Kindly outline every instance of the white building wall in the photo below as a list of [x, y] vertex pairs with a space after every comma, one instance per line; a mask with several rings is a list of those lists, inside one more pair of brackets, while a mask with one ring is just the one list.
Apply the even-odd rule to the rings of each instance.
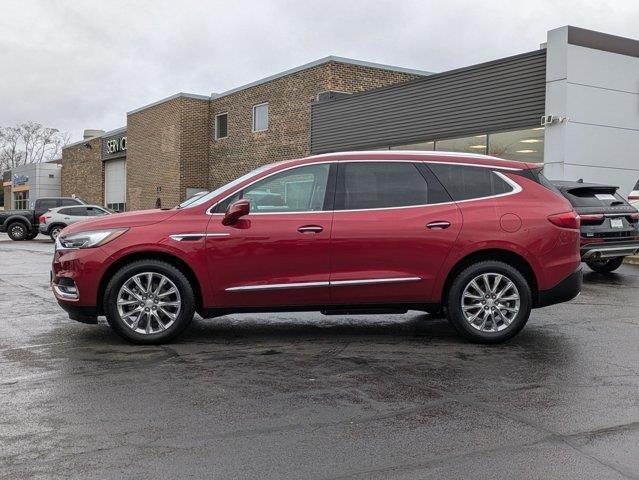
[[545, 136], [545, 174], [552, 179], [576, 180], [580, 178], [590, 182], [611, 183], [619, 186], [622, 194], [627, 195], [639, 178], [639, 58], [575, 45], [568, 43], [568, 26], [548, 32], [547, 59], [546, 114], [568, 117], [566, 122], [547, 126]]

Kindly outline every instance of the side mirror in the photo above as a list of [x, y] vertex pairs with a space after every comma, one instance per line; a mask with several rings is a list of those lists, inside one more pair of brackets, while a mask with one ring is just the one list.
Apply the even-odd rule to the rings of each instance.
[[239, 199], [228, 206], [224, 217], [222, 221], [222, 225], [232, 225], [236, 223], [238, 219], [249, 214], [250, 212], [250, 201], [247, 199]]

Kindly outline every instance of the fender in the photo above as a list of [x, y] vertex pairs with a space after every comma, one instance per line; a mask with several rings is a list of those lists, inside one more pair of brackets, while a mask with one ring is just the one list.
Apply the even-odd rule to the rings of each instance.
[[6, 219], [2, 225], [3, 229], [4, 228], [8, 225], [14, 221], [22, 221], [20, 222], [27, 224], [28, 229], [32, 229], [35, 227], [34, 226], [30, 219], [22, 215], [18, 214], [15, 214], [10, 216]]
[[454, 267], [467, 256], [480, 254], [482, 251], [501, 250], [513, 253], [523, 258], [531, 267], [536, 278], [537, 284], [544, 283], [543, 271], [536, 257], [529, 251], [521, 246], [507, 241], [500, 240], [496, 241], [484, 241], [472, 243], [467, 243], [462, 246], [458, 244], [454, 246], [442, 265], [434, 286], [434, 290], [435, 298], [442, 299], [444, 285], [448, 276]]

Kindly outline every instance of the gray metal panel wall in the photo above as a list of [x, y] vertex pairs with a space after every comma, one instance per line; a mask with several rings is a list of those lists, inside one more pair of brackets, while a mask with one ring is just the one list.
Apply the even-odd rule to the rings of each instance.
[[451, 138], [482, 133], [507, 130], [537, 125], [544, 114], [545, 94], [546, 50], [544, 49], [474, 66], [442, 73], [404, 83], [329, 101], [314, 103], [311, 108], [311, 153], [319, 153], [404, 144], [433, 139]]

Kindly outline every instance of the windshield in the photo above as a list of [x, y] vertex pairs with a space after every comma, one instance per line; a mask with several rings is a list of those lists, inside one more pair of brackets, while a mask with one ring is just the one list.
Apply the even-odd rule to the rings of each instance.
[[222, 186], [215, 190], [203, 195], [197, 197], [193, 197], [180, 204], [176, 208], [181, 209], [179, 208], [194, 207], [206, 203], [228, 189], [230, 189], [240, 184], [251, 177], [260, 173], [273, 166], [273, 164], [269, 164], [258, 168]]

